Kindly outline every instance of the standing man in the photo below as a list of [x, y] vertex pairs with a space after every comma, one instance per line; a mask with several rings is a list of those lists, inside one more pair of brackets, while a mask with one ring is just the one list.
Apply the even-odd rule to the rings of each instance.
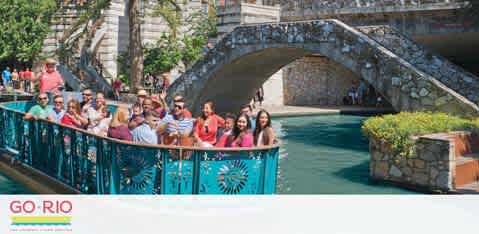
[[39, 92], [42, 93], [46, 93], [50, 96], [52, 96], [60, 92], [60, 88], [64, 86], [64, 82], [60, 74], [56, 69], [56, 61], [52, 59], [47, 59], [45, 62], [45, 67], [43, 71], [38, 74], [34, 81], [38, 80], [40, 85]]
[[362, 80], [361, 80], [359, 85], [358, 88], [358, 94], [357, 96], [358, 100], [357, 100], [359, 105], [360, 105], [364, 106], [365, 102], [366, 86], [364, 81]]
[[114, 95], [114, 98], [116, 101], [120, 101], [121, 97], [120, 99], [120, 92], [122, 84], [122, 81], [118, 78], [113, 82], [112, 87]]
[[24, 91], [27, 92], [32, 92], [31, 82], [34, 76], [33, 72], [29, 70], [31, 69], [27, 67], [25, 71], [23, 73], [22, 78], [23, 76], [24, 87]]
[[3, 86], [6, 88], [9, 86], [11, 78], [11, 74], [10, 69], [11, 68], [7, 67], [6, 68], [2, 73]]

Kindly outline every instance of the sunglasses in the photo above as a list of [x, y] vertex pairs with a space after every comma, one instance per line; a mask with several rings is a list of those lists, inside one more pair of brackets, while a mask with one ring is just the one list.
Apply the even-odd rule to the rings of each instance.
[[87, 96], [91, 96], [93, 95], [88, 93], [84, 93], [82, 95]]
[[183, 106], [179, 105], [174, 105], [174, 108], [177, 108], [181, 110], [182, 108], [183, 110]]
[[49, 98], [47, 97], [39, 97], [38, 100], [47, 100]]

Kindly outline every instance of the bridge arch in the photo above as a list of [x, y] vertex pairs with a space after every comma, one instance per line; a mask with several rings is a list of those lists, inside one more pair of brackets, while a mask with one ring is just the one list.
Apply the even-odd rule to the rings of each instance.
[[183, 94], [187, 98], [189, 107], [197, 114], [201, 109], [201, 104], [207, 100], [215, 100], [219, 112], [228, 111], [236, 112], [243, 103], [247, 103], [259, 86], [269, 77], [282, 67], [301, 57], [314, 54], [320, 54], [342, 65], [372, 84], [379, 93], [398, 111], [430, 110], [448, 112], [468, 116], [478, 116], [479, 109], [476, 105], [430, 76], [420, 71], [364, 34], [337, 20], [317, 20], [313, 21], [292, 22], [275, 24], [266, 24], [238, 27], [222, 39], [207, 55], [173, 83], [169, 90], [169, 97], [177, 93]]

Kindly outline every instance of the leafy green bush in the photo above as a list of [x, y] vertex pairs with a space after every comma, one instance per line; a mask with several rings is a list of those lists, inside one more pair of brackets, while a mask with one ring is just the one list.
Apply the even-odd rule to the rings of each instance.
[[434, 133], [455, 131], [462, 130], [466, 130], [479, 129], [479, 120], [470, 120], [461, 118], [443, 113], [419, 112], [400, 112], [402, 113], [391, 115], [393, 114], [370, 118], [363, 123], [362, 130], [367, 137], [371, 137], [385, 141], [391, 146], [393, 150], [397, 152], [402, 156], [412, 156], [414, 141], [411, 137]]

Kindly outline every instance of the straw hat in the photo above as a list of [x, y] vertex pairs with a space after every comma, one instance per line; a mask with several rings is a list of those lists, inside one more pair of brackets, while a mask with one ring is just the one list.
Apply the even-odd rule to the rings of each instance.
[[147, 94], [146, 90], [140, 89], [139, 91], [138, 89], [137, 96], [148, 96], [148, 92]]
[[55, 60], [51, 58], [45, 60], [45, 64], [54, 64], [55, 65], [57, 63], [56, 60]]

